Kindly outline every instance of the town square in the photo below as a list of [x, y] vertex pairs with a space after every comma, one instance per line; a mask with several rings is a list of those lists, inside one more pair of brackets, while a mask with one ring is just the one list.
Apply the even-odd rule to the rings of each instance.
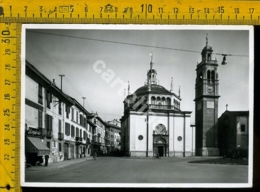
[[152, 187], [176, 187], [180, 184], [187, 187], [208, 185], [212, 187], [227, 186], [249, 186], [252, 181], [252, 110], [253, 106], [252, 93], [253, 80], [252, 57], [252, 27], [234, 27], [202, 28], [163, 26], [126, 26], [119, 30], [116, 25], [106, 29], [101, 26], [74, 26], [70, 29], [65, 27], [53, 26], [26, 25], [24, 29], [25, 45], [23, 68], [24, 99], [23, 108], [24, 115], [22, 137], [23, 148], [22, 153], [24, 180], [25, 186], [39, 186], [43, 184], [50, 186], [76, 186], [77, 182], [88, 188], [100, 184], [106, 186], [131, 186], [145, 184]]

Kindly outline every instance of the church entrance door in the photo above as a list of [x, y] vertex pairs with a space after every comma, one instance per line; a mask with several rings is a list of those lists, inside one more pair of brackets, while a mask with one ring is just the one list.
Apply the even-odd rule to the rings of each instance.
[[163, 154], [164, 150], [164, 147], [162, 146], [158, 146], [158, 150], [159, 156], [164, 156], [164, 152]]

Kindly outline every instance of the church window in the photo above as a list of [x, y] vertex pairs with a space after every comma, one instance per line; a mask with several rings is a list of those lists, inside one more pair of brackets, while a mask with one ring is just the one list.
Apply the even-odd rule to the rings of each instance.
[[171, 104], [171, 99], [169, 98], [168, 97], [166, 101], [168, 106], [172, 105]]
[[160, 97], [157, 97], [157, 103], [158, 105], [161, 101]]
[[208, 53], [208, 58], [207, 56], [208, 60], [211, 60], [211, 55], [212, 54]]
[[162, 105], [165, 105], [165, 98], [163, 96], [162, 101]]
[[210, 77], [211, 73], [209, 69], [207, 72], [207, 79], [210, 80]]
[[212, 71], [211, 74], [211, 80], [215, 80], [215, 71]]
[[182, 140], [182, 137], [180, 136], [179, 135], [177, 139], [179, 140], [177, 141], [180, 141]]
[[156, 101], [155, 97], [152, 97], [151, 99], [151, 103], [154, 104], [155, 104], [155, 99]]
[[143, 138], [142, 134], [141, 136], [140, 134], [138, 137], [139, 140], [142, 140]]

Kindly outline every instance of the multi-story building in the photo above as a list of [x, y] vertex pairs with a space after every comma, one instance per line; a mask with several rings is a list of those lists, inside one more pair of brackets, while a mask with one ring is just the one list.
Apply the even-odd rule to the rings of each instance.
[[89, 123], [90, 128], [92, 128], [92, 143], [91, 141], [92, 146], [92, 150], [96, 152], [96, 153], [100, 155], [108, 153], [107, 152], [107, 148], [105, 145], [105, 122], [99, 117], [97, 113], [91, 113], [93, 114], [89, 114], [88, 117], [90, 120], [88, 121]]
[[119, 121], [115, 119], [112, 121], [108, 121], [106, 124], [106, 133], [105, 142], [109, 152], [114, 152], [112, 151], [120, 150], [121, 148], [121, 134], [120, 121]]
[[84, 157], [90, 155], [90, 143], [92, 134], [88, 128], [87, 117], [90, 113], [73, 98], [69, 96], [56, 86], [54, 81], [52, 82], [47, 78], [29, 62], [26, 62], [26, 75], [25, 82], [26, 86], [25, 95], [25, 137], [26, 135], [25, 152], [27, 163], [35, 164], [36, 161], [43, 161], [43, 155], [49, 155], [49, 163], [61, 161], [76, 158]]
[[249, 111], [229, 111], [227, 110], [219, 117], [218, 122], [219, 135], [218, 139], [220, 155], [224, 155], [225, 154], [229, 151], [234, 151], [239, 148], [242, 149], [246, 156], [248, 153], [248, 149], [249, 125]]
[[86, 157], [86, 156], [90, 156], [90, 150], [89, 152], [90, 145], [89, 132], [87, 128], [87, 115], [89, 114], [75, 99], [70, 97], [73, 102], [74, 105], [70, 107], [69, 104], [66, 108], [65, 129], [64, 155], [65, 159], [72, 159]]

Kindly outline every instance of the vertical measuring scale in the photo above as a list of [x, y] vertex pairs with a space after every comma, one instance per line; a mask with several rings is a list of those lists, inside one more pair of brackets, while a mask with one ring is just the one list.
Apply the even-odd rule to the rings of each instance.
[[21, 24], [11, 23], [0, 23], [0, 191], [20, 191], [20, 80], [21, 74], [20, 53], [21, 41], [20, 37], [21, 31]]

